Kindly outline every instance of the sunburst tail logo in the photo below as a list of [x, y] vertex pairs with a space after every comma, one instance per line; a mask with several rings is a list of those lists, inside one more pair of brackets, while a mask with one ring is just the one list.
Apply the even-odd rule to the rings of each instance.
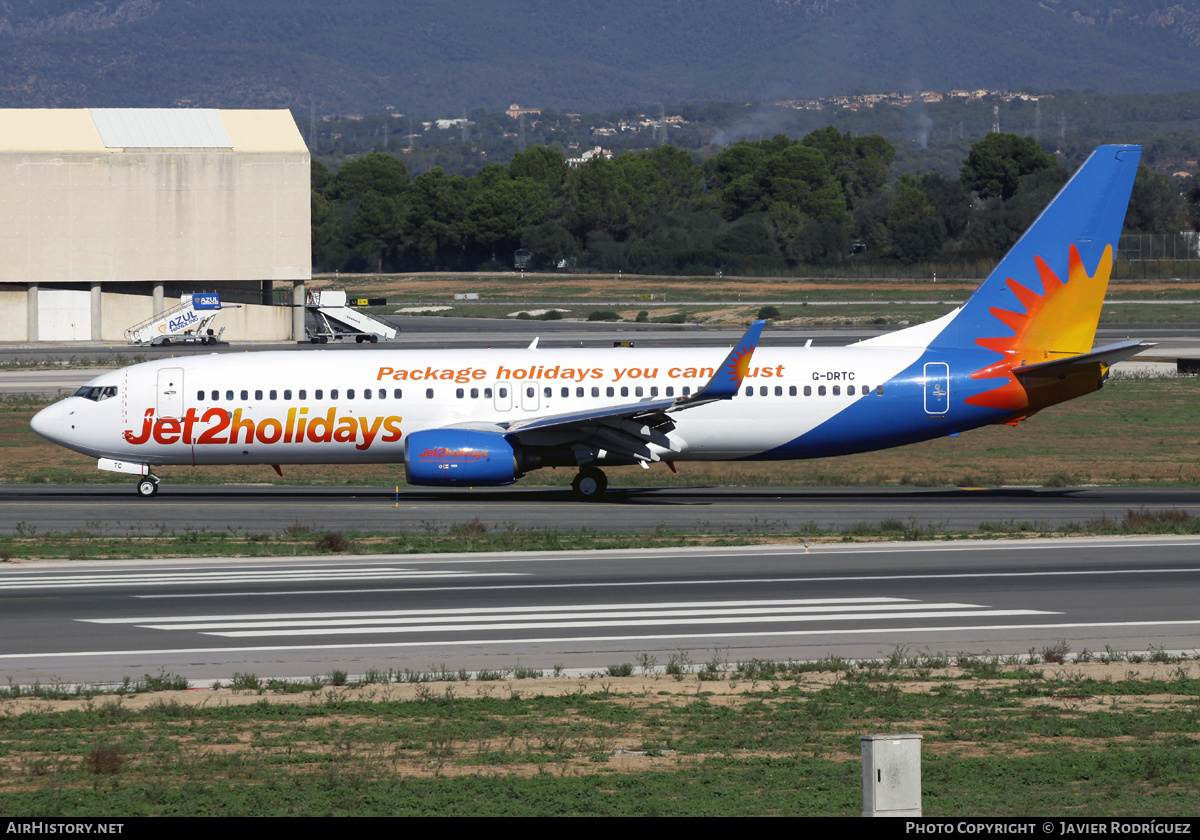
[[740, 386], [748, 371], [754, 347], [741, 347], [727, 360], [727, 374], [730, 378], [735, 389]]
[[1025, 389], [1012, 372], [1012, 368], [1087, 353], [1091, 349], [1113, 262], [1113, 247], [1106, 246], [1094, 271], [1088, 272], [1076, 247], [1069, 245], [1067, 280], [1061, 280], [1040, 256], [1033, 257], [1043, 290], [1040, 294], [1010, 277], [1005, 281], [1024, 312], [992, 306], [989, 310], [995, 321], [1012, 331], [1011, 335], [976, 338], [977, 345], [1000, 354], [1000, 359], [972, 373], [972, 379], [1000, 381], [991, 389], [967, 398], [967, 404], [1000, 409], [1020, 410], [1029, 406], [1029, 399]]

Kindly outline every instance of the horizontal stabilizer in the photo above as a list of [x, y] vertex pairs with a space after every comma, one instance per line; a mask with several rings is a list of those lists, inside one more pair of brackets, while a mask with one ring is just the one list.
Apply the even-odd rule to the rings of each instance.
[[1055, 377], [1068, 374], [1081, 367], [1098, 363], [1108, 366], [1156, 345], [1136, 340], [1126, 340], [1097, 348], [1088, 353], [1039, 363], [1017, 366], [1012, 369], [1013, 373], [1020, 376]]

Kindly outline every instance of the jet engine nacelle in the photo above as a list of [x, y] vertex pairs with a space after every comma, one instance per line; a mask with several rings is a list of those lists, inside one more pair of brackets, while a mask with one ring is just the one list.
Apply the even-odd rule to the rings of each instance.
[[498, 486], [513, 483], [517, 477], [517, 462], [513, 447], [500, 433], [463, 429], [433, 429], [413, 433], [404, 439], [406, 481], [413, 485], [473, 486]]

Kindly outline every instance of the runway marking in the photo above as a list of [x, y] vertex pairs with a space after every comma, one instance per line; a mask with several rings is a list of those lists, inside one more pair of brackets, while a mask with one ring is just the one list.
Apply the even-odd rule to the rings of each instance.
[[115, 574], [43, 575], [7, 580], [0, 578], [0, 591], [36, 588], [61, 589], [90, 587], [155, 586], [172, 586], [202, 584], [231, 584], [360, 580], [413, 580], [450, 578], [505, 577], [526, 576], [530, 573], [508, 572], [478, 572], [467, 570], [422, 570], [382, 567], [372, 567], [357, 569], [332, 569], [323, 571], [293, 570], [182, 572]]
[[82, 623], [134, 625], [145, 630], [198, 631], [205, 635], [233, 638], [284, 636], [409, 634], [414, 633], [442, 634], [479, 631], [569, 629], [604, 627], [643, 627], [667, 625], [719, 625], [759, 623], [835, 622], [979, 616], [1019, 616], [1056, 614], [1049, 611], [1018, 609], [993, 609], [977, 604], [949, 603], [928, 604], [911, 599], [879, 598], [810, 599], [718, 602], [678, 602], [639, 604], [598, 604], [481, 609], [408, 610], [341, 613], [154, 617], [107, 619], [81, 619]]
[[[1194, 573], [1200, 573], [1199, 568], [1171, 568], [1024, 572], [991, 572], [934, 574], [831, 576], [672, 580], [663, 580], [628, 582], [599, 582], [552, 584], [530, 584], [442, 586], [411, 588], [338, 589], [337, 594], [374, 593], [421, 593], [442, 592], [550, 590], [646, 587], [667, 586], [692, 586], [801, 583], [976, 579], [999, 578], [1054, 577]], [[172, 599], [328, 595], [330, 590], [278, 590], [272, 591], [163, 594], [135, 595], [131, 597], [142, 599]], [[514, 576], [530, 576], [534, 573], [510, 573]], [[500, 576], [480, 573], [471, 577]]]
[[685, 633], [641, 635], [537, 637], [533, 638], [465, 639], [426, 641], [402, 641], [289, 645], [223, 646], [202, 647], [0, 654], [0, 660], [61, 659], [74, 657], [141, 656], [194, 654], [265, 653], [277, 652], [405, 649], [433, 645], [437, 647], [528, 644], [674, 641], [696, 639], [747, 639], [769, 637], [801, 637], [831, 635], [864, 635], [886, 633], [890, 638], [903, 633], [973, 632], [1008, 630], [1052, 631], [1056, 636], [1065, 630], [1180, 627], [1197, 627], [1200, 620], [1161, 621], [1031, 624], [971, 625], [764, 631]]
[[361, 618], [404, 616], [449, 616], [478, 615], [482, 613], [505, 614], [521, 614], [542, 613], [575, 609], [580, 610], [592, 608], [599, 609], [630, 610], [637, 609], [718, 608], [725, 607], [799, 605], [810, 606], [910, 602], [914, 599], [887, 597], [868, 597], [864, 598], [840, 598], [720, 601], [708, 602], [682, 601], [623, 604], [519, 606], [484, 608], [457, 608], [356, 611], [335, 611], [263, 614], [259, 613], [201, 616], [180, 616], [96, 619], [79, 619], [87, 623], [110, 624], [134, 624], [146, 622], [288, 620], [298, 619]]

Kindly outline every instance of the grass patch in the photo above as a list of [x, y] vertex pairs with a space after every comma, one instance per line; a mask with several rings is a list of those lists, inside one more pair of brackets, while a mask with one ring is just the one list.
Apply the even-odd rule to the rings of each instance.
[[924, 809], [926, 816], [1188, 816], [1200, 808], [1200, 662], [1139, 664], [1072, 661], [1062, 665], [900, 650], [878, 661], [717, 662], [679, 673], [540, 678], [517, 689], [503, 676], [424, 671], [419, 679], [391, 671], [337, 685], [315, 682], [297, 691], [238, 674], [239, 689], [156, 698], [98, 697], [54, 701], [16, 697], [0, 701], [0, 808], [13, 817], [196, 815], [706, 815], [856, 815], [861, 803], [860, 734], [921, 732]]

